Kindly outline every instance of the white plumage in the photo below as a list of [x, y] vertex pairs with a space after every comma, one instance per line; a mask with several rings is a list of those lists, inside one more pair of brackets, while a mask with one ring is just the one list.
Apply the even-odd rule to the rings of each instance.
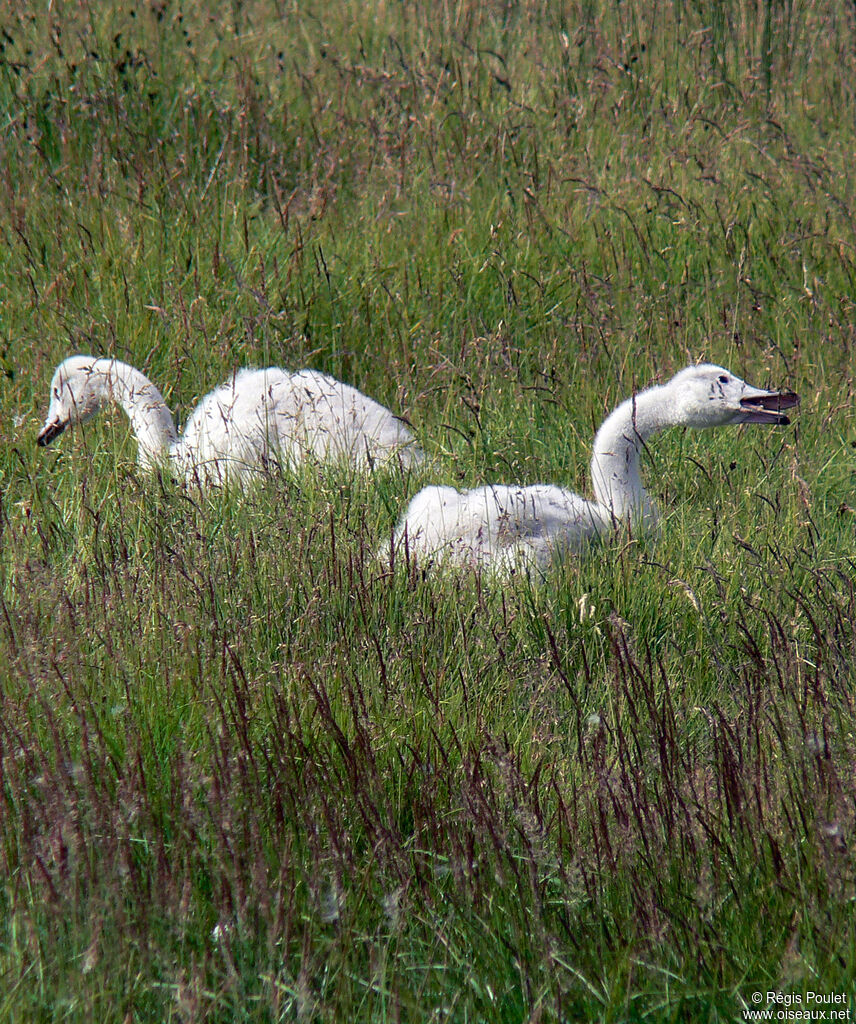
[[90, 419], [105, 403], [115, 402], [127, 412], [138, 443], [138, 462], [145, 468], [168, 463], [184, 478], [205, 485], [235, 483], [243, 486], [277, 463], [291, 470], [306, 461], [322, 464], [339, 464], [363, 471], [395, 460], [404, 468], [420, 462], [423, 456], [408, 428], [385, 408], [352, 387], [311, 369], [293, 373], [281, 369], [241, 370], [201, 401], [189, 418], [180, 437], [159, 389], [137, 369], [118, 360], [76, 355], [62, 362], [53, 376], [49, 410], [37, 443], [47, 445], [69, 425]]
[[625, 401], [604, 421], [595, 438], [591, 470], [594, 502], [555, 485], [516, 486], [490, 485], [462, 492], [450, 487], [427, 486], [414, 497], [398, 525], [394, 539], [394, 550], [401, 555], [405, 550], [419, 561], [488, 566], [500, 570], [526, 566], [546, 567], [557, 553], [580, 550], [592, 539], [625, 522], [637, 531], [656, 527], [658, 514], [639, 476], [640, 452], [648, 436], [672, 426], [709, 427], [743, 423], [788, 424], [789, 418], [782, 412], [800, 401], [792, 392], [768, 391], [752, 387], [722, 367], [704, 364], [684, 369], [664, 385], [652, 387]]

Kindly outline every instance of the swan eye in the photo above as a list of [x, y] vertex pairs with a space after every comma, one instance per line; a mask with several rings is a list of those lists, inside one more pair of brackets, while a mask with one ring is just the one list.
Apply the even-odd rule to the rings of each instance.
[[719, 383], [724, 384], [730, 383], [729, 382], [729, 377], [723, 374], [718, 377], [718, 379]]

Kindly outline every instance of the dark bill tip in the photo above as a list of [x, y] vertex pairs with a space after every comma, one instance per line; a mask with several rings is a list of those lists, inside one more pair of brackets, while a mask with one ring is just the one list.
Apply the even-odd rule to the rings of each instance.
[[65, 428], [66, 424], [56, 421], [53, 423], [49, 424], [42, 429], [37, 438], [37, 445], [43, 447], [48, 445], [57, 437], [62, 433]]

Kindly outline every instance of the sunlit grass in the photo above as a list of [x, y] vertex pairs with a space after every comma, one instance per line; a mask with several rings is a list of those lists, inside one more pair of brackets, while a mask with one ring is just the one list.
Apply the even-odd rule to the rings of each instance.
[[[0, 47], [0, 397], [0, 865], [0, 1017], [16, 1020], [734, 1020], [753, 990], [849, 992], [854, 972], [854, 526], [854, 25], [852, 6], [629, 4], [301, 4], [256, 0], [227, 8], [49, 4], [8, 11]], [[536, 579], [433, 574], [376, 560], [406, 502], [424, 483], [557, 482], [587, 493], [591, 437], [606, 413], [630, 393], [701, 357], [723, 363], [753, 383], [792, 386], [803, 398], [792, 428], [670, 432], [649, 442], [642, 469], [663, 516], [659, 538], [612, 537]], [[279, 474], [246, 495], [200, 493], [139, 471], [126, 419], [112, 412], [41, 450], [34, 446], [54, 365], [74, 351], [118, 356], [150, 374], [181, 423], [200, 398], [241, 365], [311, 366], [341, 377], [408, 418], [429, 456], [411, 475]]]

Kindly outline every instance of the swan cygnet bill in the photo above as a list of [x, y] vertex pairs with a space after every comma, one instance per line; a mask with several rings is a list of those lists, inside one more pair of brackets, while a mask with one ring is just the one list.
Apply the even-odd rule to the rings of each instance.
[[136, 368], [115, 359], [76, 355], [63, 360], [52, 378], [49, 411], [36, 443], [47, 446], [71, 424], [82, 423], [94, 416], [104, 404], [116, 403], [127, 413], [138, 444], [138, 463], [146, 470], [170, 463], [181, 477], [207, 485], [234, 483], [243, 486], [264, 473], [265, 467], [280, 464], [291, 470], [306, 461], [366, 470], [393, 461], [405, 468], [420, 462], [423, 456], [408, 428], [391, 412], [352, 387], [311, 369], [293, 373], [277, 368], [238, 371], [228, 381], [202, 399], [189, 418], [181, 436], [158, 388]]
[[752, 387], [726, 369], [709, 363], [685, 368], [665, 384], [649, 388], [624, 401], [604, 422], [595, 436], [591, 472], [595, 501], [589, 501], [572, 492], [554, 485], [515, 486], [491, 485], [466, 491], [440, 486], [428, 486], [415, 495], [395, 531], [393, 553], [406, 551], [418, 561], [433, 560], [441, 564], [488, 566], [503, 572], [526, 564], [543, 570], [558, 553], [581, 550], [592, 539], [625, 523], [637, 531], [655, 529], [658, 515], [639, 475], [640, 453], [648, 437], [672, 426], [703, 428], [746, 423], [789, 424], [785, 410], [797, 405], [800, 398], [790, 391], [769, 391]]

